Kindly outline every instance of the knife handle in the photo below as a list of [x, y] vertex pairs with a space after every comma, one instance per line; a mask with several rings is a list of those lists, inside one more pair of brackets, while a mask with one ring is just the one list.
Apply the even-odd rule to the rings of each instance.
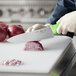
[[73, 38], [74, 34], [74, 32], [67, 32], [66, 36]]

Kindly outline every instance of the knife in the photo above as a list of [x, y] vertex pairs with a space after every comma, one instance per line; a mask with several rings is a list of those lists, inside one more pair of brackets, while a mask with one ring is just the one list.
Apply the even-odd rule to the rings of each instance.
[[36, 30], [32, 32], [25, 33], [14, 36], [6, 40], [9, 42], [16, 43], [20, 43], [30, 41], [39, 41], [43, 39], [52, 38], [54, 37], [54, 35], [50, 27], [45, 27], [47, 28], [41, 28], [43, 29]]

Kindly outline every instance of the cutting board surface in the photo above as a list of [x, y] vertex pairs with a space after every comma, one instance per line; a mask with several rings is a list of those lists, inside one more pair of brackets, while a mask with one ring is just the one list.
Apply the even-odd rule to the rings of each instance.
[[25, 42], [23, 43], [18, 44], [14, 43], [7, 43], [9, 42], [0, 43], [0, 61], [12, 59], [16, 59], [20, 60], [24, 62], [24, 65], [16, 66], [4, 66], [0, 65], [0, 72], [17, 72], [32, 73], [46, 73], [50, 72], [53, 67], [58, 61], [61, 57], [63, 53], [66, 48], [70, 43], [71, 42], [71, 38], [63, 36], [56, 36], [53, 38], [47, 39], [40, 41], [42, 44], [45, 50], [43, 51], [24, 51]]

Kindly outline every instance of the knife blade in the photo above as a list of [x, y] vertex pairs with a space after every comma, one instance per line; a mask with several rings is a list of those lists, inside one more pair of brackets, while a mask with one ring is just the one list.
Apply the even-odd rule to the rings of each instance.
[[50, 27], [45, 27], [47, 28], [41, 28], [43, 29], [36, 30], [32, 32], [25, 33], [14, 36], [6, 40], [9, 42], [16, 43], [18, 43], [30, 41], [39, 41], [43, 39], [52, 38], [54, 37], [54, 35]]

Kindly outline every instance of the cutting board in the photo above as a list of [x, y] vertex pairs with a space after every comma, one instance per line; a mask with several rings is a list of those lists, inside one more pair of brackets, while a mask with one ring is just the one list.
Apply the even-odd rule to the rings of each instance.
[[41, 42], [44, 48], [44, 51], [24, 51], [25, 42], [23, 43], [18, 43], [20, 44], [16, 43], [12, 43], [6, 42], [0, 43], [0, 61], [12, 59], [16, 59], [20, 60], [24, 62], [24, 65], [16, 66], [4, 66], [0, 65], [0, 72], [17, 72], [21, 73], [19, 72], [24, 73], [49, 73], [53, 68], [60, 60], [64, 53], [66, 48], [69, 46], [67, 45], [70, 45], [71, 40], [72, 42], [71, 38], [64, 36], [56, 36], [53, 38], [45, 39], [40, 41], [40, 44]]

